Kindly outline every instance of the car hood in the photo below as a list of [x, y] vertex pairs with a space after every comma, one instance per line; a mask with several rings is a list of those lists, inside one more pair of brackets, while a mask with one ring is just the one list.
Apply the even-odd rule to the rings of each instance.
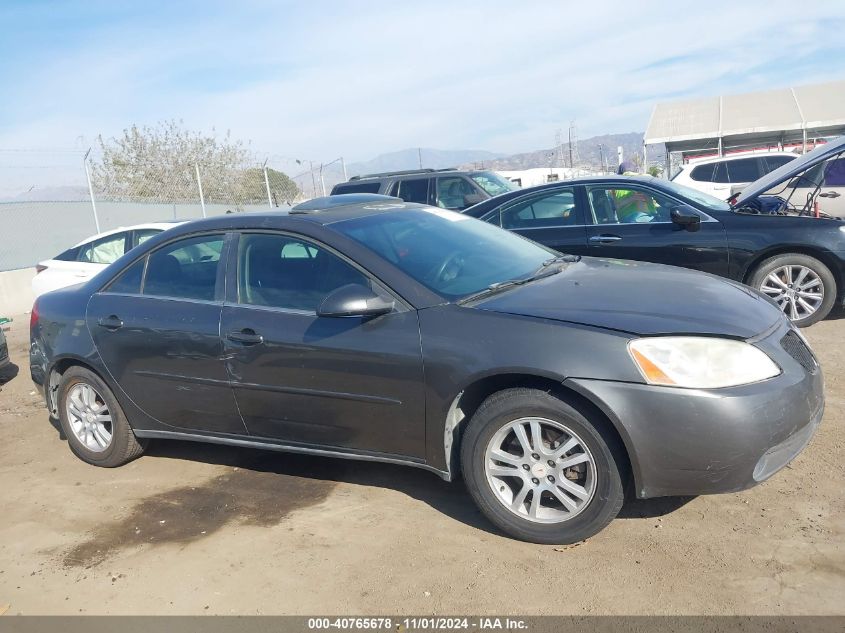
[[817, 164], [845, 150], [845, 136], [840, 136], [832, 141], [817, 147], [806, 154], [784, 165], [746, 186], [739, 195], [733, 205], [735, 208], [743, 206], [751, 200], [812, 167]]
[[783, 315], [775, 305], [752, 290], [737, 283], [711, 275], [676, 267], [624, 260], [584, 258], [578, 262], [567, 265], [560, 273], [512, 288], [475, 304], [478, 309], [589, 325], [644, 335], [673, 334], [706, 334], [748, 339], [770, 329]]

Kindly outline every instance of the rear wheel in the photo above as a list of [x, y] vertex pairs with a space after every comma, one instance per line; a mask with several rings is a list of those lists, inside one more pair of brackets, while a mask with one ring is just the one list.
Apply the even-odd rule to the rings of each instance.
[[76, 366], [69, 369], [63, 374], [59, 388], [58, 412], [63, 431], [74, 454], [89, 464], [105, 467], [113, 467], [122, 465], [141, 455], [146, 444], [136, 438], [121, 408], [108, 387], [97, 375], [85, 368]]
[[807, 255], [797, 254], [785, 254], [772, 257], [762, 262], [751, 278], [750, 285], [770, 297], [796, 326], [805, 327], [824, 319], [830, 312], [835, 302], [837, 291], [835, 279], [829, 268], [817, 259]]
[[602, 424], [590, 420], [573, 407], [548, 393], [534, 389], [516, 388], [494, 394], [483, 403], [470, 421], [462, 440], [461, 459], [464, 478], [470, 493], [482, 512], [496, 525], [511, 536], [530, 542], [562, 544], [583, 540], [599, 532], [619, 513], [624, 497], [620, 460], [611, 447], [614, 443], [601, 434]]

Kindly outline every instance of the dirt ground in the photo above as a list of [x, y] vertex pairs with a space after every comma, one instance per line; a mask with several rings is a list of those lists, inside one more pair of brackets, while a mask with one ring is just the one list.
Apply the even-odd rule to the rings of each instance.
[[141, 459], [119, 469], [92, 468], [74, 457], [50, 420], [30, 380], [28, 368], [28, 316], [22, 314], [7, 333], [13, 365], [0, 374], [0, 528], [0, 612], [28, 614], [762, 614], [845, 614], [845, 441], [845, 382], [841, 374], [845, 349], [842, 319], [828, 320], [806, 331], [827, 373], [827, 412], [818, 434], [798, 459], [768, 482], [746, 492], [719, 496], [627, 502], [619, 519], [586, 543], [568, 547], [540, 546], [514, 541], [496, 532], [476, 510], [461, 483], [447, 484], [430, 473], [404, 467], [174, 442], [157, 442]]

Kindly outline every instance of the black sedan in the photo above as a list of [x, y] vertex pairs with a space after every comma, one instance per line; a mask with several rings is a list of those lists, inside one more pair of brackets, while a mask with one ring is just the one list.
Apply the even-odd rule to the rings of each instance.
[[840, 220], [816, 216], [813, 196], [839, 195], [818, 186], [809, 199], [792, 200], [789, 192], [809, 189], [802, 174], [822, 172], [811, 167], [845, 153], [845, 136], [783, 166], [748, 187], [730, 204], [673, 182], [649, 177], [595, 177], [556, 183], [506, 193], [469, 208], [464, 213], [515, 232], [561, 252], [669, 264], [708, 272], [750, 285], [771, 297], [797, 326], [806, 326], [824, 318], [834, 306], [845, 300], [845, 224]]
[[154, 237], [81, 286], [44, 294], [33, 308], [31, 327], [31, 375], [43, 390], [50, 413], [59, 418], [72, 452], [88, 463], [112, 468], [139, 456], [152, 438], [178, 439], [405, 464], [430, 470], [449, 481], [461, 472], [473, 499], [494, 524], [515, 538], [560, 544], [584, 539], [602, 529], [619, 512], [627, 483], [638, 497], [726, 492], [754, 486], [785, 466], [809, 442], [823, 413], [822, 371], [802, 337], [772, 303], [736, 283], [674, 267], [560, 255], [499, 228], [456, 213], [378, 196], [353, 197], [326, 199], [291, 212], [230, 215], [181, 225]]

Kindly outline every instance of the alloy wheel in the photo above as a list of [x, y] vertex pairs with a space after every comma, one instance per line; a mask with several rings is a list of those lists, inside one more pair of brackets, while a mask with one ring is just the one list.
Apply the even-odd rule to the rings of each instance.
[[795, 321], [809, 317], [820, 308], [824, 300], [824, 285], [819, 275], [810, 268], [802, 265], [786, 265], [775, 269], [768, 274], [761, 283], [760, 290], [773, 299], [790, 320]]
[[596, 469], [593, 457], [581, 438], [565, 425], [545, 418], [525, 417], [508, 422], [493, 435], [485, 451], [485, 476], [497, 499], [509, 510], [523, 519], [538, 523], [559, 523], [573, 518], [589, 505], [595, 493], [596, 485]]
[[66, 401], [66, 410], [70, 427], [76, 438], [85, 448], [93, 452], [103, 452], [110, 446], [112, 439], [112, 418], [104, 399], [92, 386], [86, 383], [77, 383], [69, 391]]

